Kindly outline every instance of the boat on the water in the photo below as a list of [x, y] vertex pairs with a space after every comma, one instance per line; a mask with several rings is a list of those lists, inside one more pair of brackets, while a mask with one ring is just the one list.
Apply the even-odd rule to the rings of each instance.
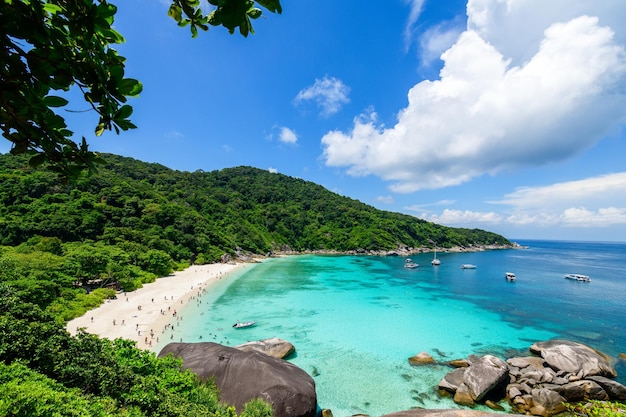
[[245, 328], [254, 326], [256, 324], [255, 321], [251, 321], [241, 322], [238, 321], [231, 327], [236, 328]]
[[405, 261], [404, 267], [406, 268], [413, 269], [419, 267], [419, 264], [415, 263], [409, 258], [408, 257]]
[[440, 265], [441, 263], [442, 262], [438, 259], [437, 258], [437, 249], [435, 245], [434, 256], [434, 257], [432, 261], [431, 260], [431, 265], [436, 266]]
[[462, 266], [461, 264], [461, 269], [476, 269], [476, 265], [470, 264], [463, 264]]
[[514, 273], [510, 272], [505, 272], [505, 276], [506, 280], [511, 282], [516, 280], [516, 275]]
[[589, 276], [580, 274], [575, 274], [569, 273], [564, 275], [566, 279], [574, 280], [580, 282], [591, 282]]

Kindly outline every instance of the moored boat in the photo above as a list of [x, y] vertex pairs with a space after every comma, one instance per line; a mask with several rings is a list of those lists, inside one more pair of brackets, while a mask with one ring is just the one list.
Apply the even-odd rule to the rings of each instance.
[[437, 258], [437, 249], [435, 245], [434, 256], [434, 257], [432, 261], [431, 260], [431, 265], [436, 266], [440, 265], [441, 263], [442, 262], [438, 259]]
[[463, 264], [462, 266], [461, 264], [461, 269], [476, 269], [476, 265], [470, 264]]
[[591, 282], [589, 276], [580, 274], [575, 274], [569, 273], [564, 275], [566, 279], [574, 280], [580, 282]]
[[405, 261], [405, 263], [404, 267], [406, 268], [413, 269], [419, 267], [419, 264], [415, 263], [409, 258], [408, 257]]
[[516, 275], [514, 273], [510, 272], [505, 272], [505, 277], [507, 281], [515, 281], [516, 279]]
[[256, 324], [255, 321], [240, 322], [238, 321], [231, 327], [236, 328], [245, 328], [254, 326]]

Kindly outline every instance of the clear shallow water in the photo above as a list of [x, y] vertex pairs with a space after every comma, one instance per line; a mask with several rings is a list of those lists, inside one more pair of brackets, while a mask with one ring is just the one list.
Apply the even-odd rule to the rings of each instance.
[[[320, 407], [332, 409], [335, 416], [341, 417], [365, 412], [374, 416], [415, 407], [438, 408], [456, 406], [451, 400], [439, 398], [436, 392], [437, 383], [450, 369], [442, 363], [451, 359], [489, 353], [505, 358], [517, 354], [524, 354], [534, 341], [560, 337], [586, 343], [614, 356], [626, 350], [626, 278], [622, 275], [626, 268], [626, 244], [614, 244], [520, 241], [530, 249], [463, 253], [439, 253], [442, 264], [436, 268], [430, 265], [432, 254], [415, 255], [410, 258], [422, 266], [412, 270], [403, 268], [404, 258], [356, 256], [297, 256], [271, 260], [246, 268], [223, 280], [194, 303], [189, 303], [180, 313], [183, 318], [170, 336], [177, 341], [211, 341], [231, 345], [272, 337], [288, 340], [296, 346], [297, 355], [289, 360], [314, 376]], [[425, 350], [443, 364], [424, 367], [410, 367], [407, 358]], [[590, 275], [592, 282], [587, 284], [564, 280], [563, 275], [570, 272]], [[231, 325], [236, 321], [256, 320], [257, 327], [236, 330]], [[625, 383], [626, 370], [623, 361], [616, 364], [620, 382]], [[504, 271], [516, 272], [517, 282], [505, 281]], [[462, 263], [476, 264], [476, 270], [460, 270]]]

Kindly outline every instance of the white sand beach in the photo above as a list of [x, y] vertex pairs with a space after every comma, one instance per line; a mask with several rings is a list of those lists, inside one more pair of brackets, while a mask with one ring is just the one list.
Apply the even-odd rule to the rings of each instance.
[[183, 271], [179, 271], [169, 276], [160, 278], [153, 283], [146, 284], [141, 288], [135, 291], [126, 293], [121, 292], [117, 294], [117, 299], [107, 301], [97, 308], [89, 311], [84, 315], [68, 322], [66, 328], [71, 334], [76, 334], [81, 327], [88, 333], [95, 334], [112, 340], [122, 338], [135, 341], [138, 348], [150, 349], [157, 344], [164, 328], [177, 319], [178, 311], [190, 300], [197, 296], [201, 292], [209, 289], [211, 285], [219, 280], [228, 278], [228, 274], [246, 264], [230, 264], [213, 264], [192, 266]]

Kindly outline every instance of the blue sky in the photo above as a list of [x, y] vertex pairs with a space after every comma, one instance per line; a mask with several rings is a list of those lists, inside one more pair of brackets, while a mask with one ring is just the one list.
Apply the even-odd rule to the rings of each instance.
[[282, 0], [283, 15], [267, 13], [253, 24], [257, 33], [245, 39], [216, 27], [194, 39], [167, 17], [167, 0], [119, 0], [115, 26], [128, 40], [117, 48], [127, 59], [127, 76], [140, 79], [145, 86], [140, 98], [131, 100], [138, 130], [94, 138], [95, 115], [68, 113], [71, 129], [87, 138], [94, 150], [124, 155], [185, 171], [208, 171], [245, 164], [316, 182], [335, 192], [385, 210], [402, 212], [449, 226], [488, 229], [512, 239], [541, 239], [626, 241], [626, 49], [626, 3], [619, 0], [437, 0], [340, 1], [332, 0]]

